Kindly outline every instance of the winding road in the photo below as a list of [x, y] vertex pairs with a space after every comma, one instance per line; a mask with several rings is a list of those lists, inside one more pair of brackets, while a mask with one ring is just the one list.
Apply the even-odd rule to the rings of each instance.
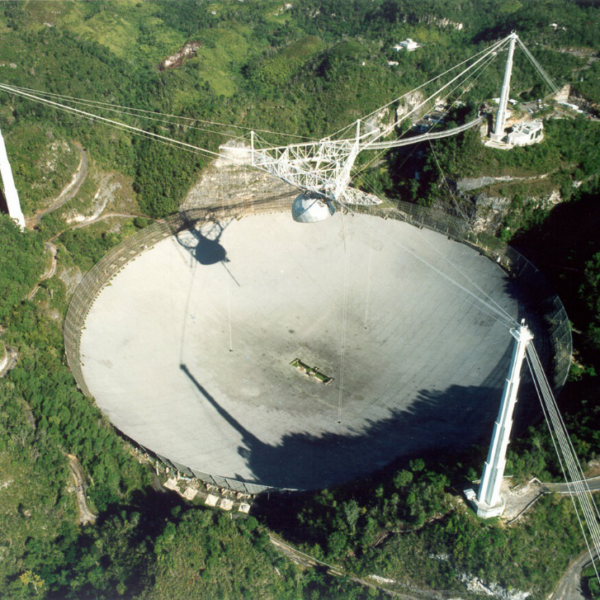
[[86, 502], [86, 497], [85, 493], [86, 489], [83, 471], [77, 458], [73, 455], [67, 454], [69, 461], [69, 465], [71, 473], [75, 482], [75, 487], [79, 509], [81, 525], [94, 524], [96, 517], [89, 509]]
[[42, 281], [52, 278], [55, 274], [57, 269], [57, 254], [58, 250], [56, 246], [50, 241], [44, 243], [44, 248], [50, 252], [51, 256], [51, 263], [48, 269], [40, 278], [40, 279], [28, 295], [27, 298], [30, 302], [33, 300], [39, 288]]
[[88, 158], [87, 153], [83, 147], [77, 142], [73, 142], [80, 153], [80, 162], [78, 167], [71, 180], [49, 207], [27, 219], [27, 226], [31, 228], [38, 227], [43, 217], [57, 210], [76, 196], [87, 174], [88, 166]]
[[[58, 197], [52, 202], [51, 206], [28, 219], [27, 226], [32, 229], [39, 225], [43, 217], [59, 209], [76, 196], [87, 174], [88, 166], [88, 159], [86, 151], [79, 143], [74, 142], [81, 155], [79, 166], [71, 181], [62, 191]], [[51, 278], [56, 274], [58, 266], [57, 259], [58, 249], [53, 242], [68, 230], [84, 227], [96, 222], [110, 218], [129, 218], [138, 216], [145, 217], [145, 215], [140, 215], [121, 213], [109, 213], [104, 215], [95, 215], [93, 219], [69, 226], [44, 243], [44, 249], [50, 252], [51, 260], [49, 267], [41, 276], [39, 280], [26, 297], [30, 302], [34, 299], [42, 282]], [[97, 517], [89, 509], [86, 502], [86, 488], [83, 470], [76, 456], [67, 453], [71, 474], [74, 480], [81, 525], [93, 524]], [[8, 363], [0, 374], [1, 378], [18, 363], [18, 352], [11, 348], [7, 348], [9, 356]]]
[[581, 573], [591, 562], [589, 552], [585, 551], [570, 566], [561, 579], [557, 588], [553, 595], [551, 596], [551, 600], [585, 600], [581, 588]]
[[[439, 600], [442, 596], [423, 590], [414, 589], [414, 595], [409, 595], [399, 592], [387, 589], [365, 579], [351, 576], [338, 567], [327, 564], [296, 549], [283, 541], [268, 531], [269, 539], [279, 552], [295, 563], [305, 568], [324, 568], [329, 575], [336, 577], [345, 577], [357, 584], [376, 590], [383, 592], [388, 595], [403, 600], [415, 600], [426, 598]], [[375, 581], [382, 578], [372, 577]]]

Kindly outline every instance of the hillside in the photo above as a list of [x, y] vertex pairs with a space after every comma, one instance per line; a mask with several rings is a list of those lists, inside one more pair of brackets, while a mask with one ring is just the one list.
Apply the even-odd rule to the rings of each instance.
[[[171, 597], [363, 598], [385, 596], [373, 574], [392, 581], [395, 591], [425, 590], [479, 597], [467, 583], [474, 580], [531, 593], [532, 598], [548, 597], [568, 563], [584, 548], [572, 504], [551, 495], [540, 501], [528, 517], [509, 527], [476, 519], [462, 501], [461, 489], [478, 475], [486, 450], [478, 448], [463, 456], [413, 458], [339, 490], [259, 499], [252, 517], [237, 520], [163, 490], [164, 479], [77, 388], [65, 360], [62, 326], [70, 297], [83, 275], [110, 249], [156, 220], [176, 212], [205, 173], [212, 174], [211, 159], [0, 92], [0, 122], [29, 229], [21, 234], [7, 216], [0, 216], [0, 355], [6, 346], [16, 365], [0, 378], [0, 592], [3, 597]], [[99, 0], [91, 2], [18, 0], [0, 5], [0, 83], [85, 100], [78, 107], [213, 151], [230, 139], [247, 140], [249, 128], [268, 131], [272, 142], [325, 137], [516, 30], [559, 86], [571, 85], [573, 98], [594, 111], [600, 102], [600, 11], [594, 2], [583, 0], [306, 0], [288, 3], [272, 0]], [[575, 328], [576, 360], [560, 401], [580, 457], [592, 473], [599, 455], [600, 287], [599, 122], [573, 117], [548, 120], [543, 144], [506, 153], [483, 147], [478, 132], [384, 155], [354, 182], [369, 191], [454, 212], [457, 200], [468, 219], [486, 223], [484, 233], [510, 241], [535, 262], [558, 289]], [[518, 481], [559, 479], [561, 473], [542, 422], [512, 448], [508, 469]], [[273, 531], [313, 556], [374, 584], [374, 588], [290, 562], [268, 540]], [[504, 65], [491, 65], [482, 86], [466, 95], [464, 109], [448, 117], [459, 122], [499, 92]], [[545, 95], [544, 87], [522, 56], [515, 61], [513, 95], [524, 103]], [[77, 457], [85, 477], [84, 501], [97, 518], [95, 524], [82, 526], [69, 455]], [[158, 69], [163, 61], [191, 42], [195, 49], [175, 68]], [[409, 37], [423, 45], [416, 53], [398, 53], [393, 45]], [[469, 191], [464, 181], [510, 177], [512, 181], [490, 180]], [[147, 110], [156, 120], [132, 115], [126, 107]], [[187, 127], [167, 115], [190, 118]]]

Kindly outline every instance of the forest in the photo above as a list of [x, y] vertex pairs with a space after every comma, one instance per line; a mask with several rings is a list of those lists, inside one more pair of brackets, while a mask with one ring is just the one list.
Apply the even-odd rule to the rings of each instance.
[[[403, 594], [413, 589], [481, 598], [468, 584], [469, 578], [546, 599], [584, 545], [572, 503], [554, 494], [543, 497], [526, 518], [511, 525], [478, 519], [461, 499], [462, 488], [478, 476], [487, 449], [479, 446], [459, 455], [413, 457], [397, 461], [372, 476], [335, 489], [258, 497], [250, 517], [237, 519], [165, 492], [152, 469], [77, 387], [66, 362], [62, 326], [71, 295], [81, 277], [109, 250], [156, 219], [175, 213], [211, 159], [0, 92], [0, 122], [25, 215], [33, 223], [69, 183], [84, 151], [89, 159], [88, 176], [74, 199], [22, 232], [7, 216], [0, 215], [0, 346], [16, 351], [17, 363], [0, 381], [0, 595], [9, 598], [243, 598], [384, 598], [386, 585]], [[572, 96], [597, 112], [600, 101], [600, 11], [594, 0], [306, 0], [288, 3], [272, 0], [91, 0], [14, 0], [0, 5], [0, 83], [125, 107], [227, 124], [222, 129], [145, 120], [125, 112], [101, 114], [211, 150], [253, 128], [321, 139], [516, 30], [559, 86], [570, 84]], [[503, 153], [482, 147], [476, 131], [417, 148], [391, 150], [355, 182], [390, 198], [455, 211], [453, 189], [462, 178], [513, 176], [527, 181], [488, 187], [489, 196], [506, 199], [509, 209], [491, 233], [519, 250], [541, 270], [560, 295], [571, 320], [575, 353], [569, 378], [558, 400], [580, 460], [591, 473], [598, 469], [600, 428], [600, 122], [580, 116], [546, 121], [544, 143]], [[516, 481], [560, 481], [561, 473], [546, 425], [541, 420], [510, 445], [508, 472]], [[491, 66], [486, 81], [449, 120], [458, 122], [499, 92], [503, 65]], [[87, 478], [87, 503], [97, 517], [95, 523], [81, 526], [68, 457], [76, 456]], [[523, 57], [515, 59], [515, 96], [528, 102], [547, 93]], [[73, 209], [90, 216], [101, 184], [112, 189], [105, 210], [127, 216], [73, 228]], [[270, 542], [274, 534], [345, 575], [295, 565]], [[191, 40], [203, 44], [179, 69], [159, 71], [158, 64]], [[419, 52], [399, 54], [393, 45], [409, 37], [423, 45]], [[551, 188], [560, 190], [561, 202], [550, 204], [534, 200]], [[589, 572], [583, 584], [590, 597], [600, 598], [600, 587]], [[374, 575], [396, 583], [365, 586], [351, 579]], [[61, 275], [46, 279], [53, 245]], [[462, 211], [475, 211], [472, 197], [460, 196]]]

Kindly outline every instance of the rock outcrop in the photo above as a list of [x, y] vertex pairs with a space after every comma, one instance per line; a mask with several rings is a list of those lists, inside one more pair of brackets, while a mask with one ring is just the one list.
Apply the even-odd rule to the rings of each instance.
[[290, 206], [292, 201], [299, 192], [296, 188], [261, 171], [254, 170], [250, 166], [250, 148], [236, 142], [230, 142], [223, 145], [218, 149], [222, 156], [210, 164], [203, 172], [200, 179], [189, 192], [181, 208], [184, 210], [202, 207], [208, 205], [213, 206], [219, 202], [224, 206], [234, 204], [238, 205], [247, 202], [250, 211], [254, 200], [258, 197], [268, 200], [289, 200]]
[[178, 68], [190, 57], [194, 55], [202, 45], [200, 42], [194, 41], [190, 41], [185, 44], [178, 52], [166, 58], [160, 63], [158, 68], [162, 71], [167, 69]]
[[[423, 106], [416, 110], [415, 109], [423, 102], [424, 98], [423, 94], [419, 91], [414, 91], [405, 95], [396, 110], [396, 121], [400, 121], [404, 117], [410, 113], [412, 113], [410, 117], [410, 122], [413, 124], [417, 122], [427, 111], [427, 106]], [[411, 111], [415, 110], [415, 112]]]
[[504, 225], [509, 215], [523, 211], [525, 207], [541, 208], [547, 210], [563, 201], [560, 189], [554, 186], [550, 189], [543, 192], [538, 191], [527, 194], [522, 198], [523, 206], [515, 207], [512, 197], [494, 192], [492, 186], [499, 183], [528, 182], [534, 183], [547, 178], [551, 174], [547, 173], [536, 177], [512, 177], [508, 176], [498, 177], [483, 176], [478, 178], [462, 179], [456, 182], [456, 189], [463, 207], [468, 207], [469, 218], [473, 230], [477, 233], [485, 232], [491, 234], [496, 234]]

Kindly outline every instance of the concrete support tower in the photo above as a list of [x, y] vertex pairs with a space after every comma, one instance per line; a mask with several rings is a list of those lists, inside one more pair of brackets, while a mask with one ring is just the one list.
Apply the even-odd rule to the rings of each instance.
[[488, 518], [501, 515], [504, 510], [505, 505], [500, 496], [500, 488], [503, 478], [506, 462], [506, 453], [513, 421], [512, 417], [517, 400], [517, 395], [520, 382], [520, 374], [527, 346], [532, 339], [533, 335], [523, 321], [518, 329], [512, 329], [511, 334], [516, 339], [508, 378], [505, 383], [499, 413], [495, 425], [487, 459], [485, 464], [481, 482], [476, 498], [473, 490], [466, 490], [466, 497], [475, 504], [478, 516]]
[[9, 215], [20, 225], [21, 229], [25, 229], [25, 219], [21, 207], [16, 187], [14, 181], [3, 137], [0, 130], [0, 172], [2, 179], [4, 191], [4, 195], [6, 200]]
[[506, 119], [506, 114], [507, 106], [510, 95], [510, 85], [512, 70], [515, 45], [518, 38], [517, 34], [513, 32], [510, 36], [508, 55], [503, 82], [496, 119], [494, 132], [490, 136], [493, 141], [500, 141], [503, 139]]

